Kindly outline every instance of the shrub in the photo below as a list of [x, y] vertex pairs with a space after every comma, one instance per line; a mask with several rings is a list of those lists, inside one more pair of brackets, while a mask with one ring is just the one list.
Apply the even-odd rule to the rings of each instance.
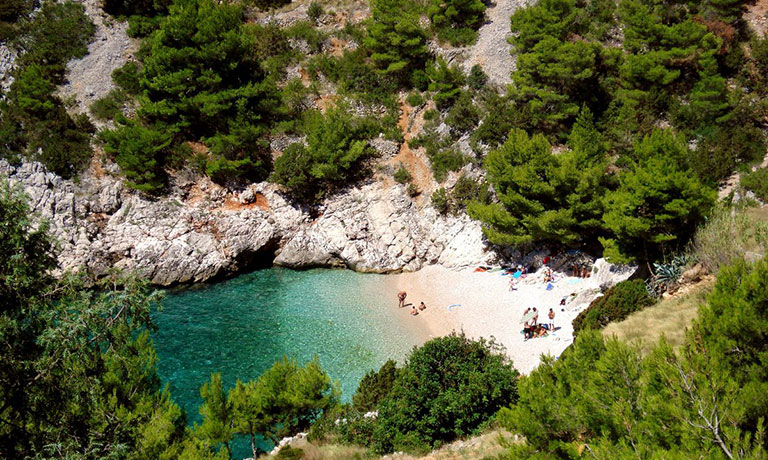
[[622, 281], [612, 287], [601, 297], [595, 300], [573, 320], [574, 335], [586, 329], [599, 329], [605, 327], [608, 323], [622, 320], [634, 312], [652, 305], [655, 301], [649, 295], [644, 282], [640, 280]]
[[363, 413], [375, 410], [381, 400], [389, 394], [398, 375], [398, 371], [395, 361], [389, 360], [377, 371], [369, 371], [361, 380], [352, 398], [352, 406], [356, 411]]
[[315, 22], [324, 14], [324, 10], [321, 4], [316, 1], [312, 1], [309, 6], [307, 12], [309, 18], [314, 22]]
[[397, 376], [391, 391], [379, 404], [379, 414], [374, 433], [374, 449], [381, 453], [404, 450], [409, 451], [424, 451], [461, 436], [470, 435], [486, 424], [500, 408], [515, 401], [517, 396], [516, 383], [518, 374], [502, 354], [498, 353], [493, 343], [472, 340], [463, 335], [452, 335], [431, 340], [411, 353], [405, 365]]
[[441, 214], [446, 214], [449, 209], [449, 202], [447, 193], [444, 187], [442, 187], [437, 190], [431, 195], [431, 202], [433, 207]]
[[375, 151], [366, 140], [371, 137], [372, 125], [363, 118], [354, 118], [342, 109], [338, 108], [327, 111], [326, 115], [317, 117], [308, 122], [307, 146], [297, 143], [290, 146], [275, 162], [272, 180], [284, 186], [295, 197], [305, 201], [314, 202], [337, 189], [367, 174], [364, 161], [375, 156]]
[[454, 65], [449, 67], [445, 60], [438, 58], [434, 65], [427, 67], [427, 75], [429, 79], [429, 90], [435, 92], [433, 99], [438, 109], [442, 110], [450, 107], [461, 92], [461, 88], [464, 84], [464, 76], [461, 70]]
[[475, 31], [482, 24], [486, 7], [482, 1], [478, 0], [431, 0], [427, 10], [427, 14], [436, 29], [441, 40], [449, 41], [453, 45], [470, 44], [474, 42], [477, 35]]
[[124, 104], [126, 99], [125, 94], [120, 90], [115, 89], [111, 91], [105, 96], [93, 102], [89, 108], [90, 112], [96, 119], [104, 121], [113, 119], [117, 114], [121, 113]]
[[400, 184], [404, 184], [411, 181], [412, 178], [406, 167], [401, 163], [396, 171], [393, 176], [396, 182]]
[[325, 34], [316, 28], [312, 22], [308, 21], [301, 21], [285, 29], [285, 34], [289, 37], [305, 41], [312, 52], [317, 53], [321, 52], [322, 48], [322, 44], [325, 39]]
[[414, 197], [418, 196], [421, 192], [418, 188], [414, 183], [410, 183], [407, 188], [407, 192], [409, 196], [413, 198]]
[[479, 113], [472, 100], [472, 98], [468, 92], [462, 92], [448, 113], [445, 119], [446, 124], [452, 128], [452, 132], [459, 136], [472, 130], [476, 127], [479, 122]]
[[265, 10], [275, 8], [279, 8], [286, 5], [291, 3], [292, 0], [248, 0], [249, 3], [260, 9]]
[[746, 189], [753, 192], [758, 198], [764, 202], [768, 202], [768, 168], [762, 168], [741, 175], [741, 185]]
[[424, 102], [424, 99], [420, 93], [414, 91], [409, 94], [406, 98], [406, 103], [412, 107], [417, 107], [421, 106]]
[[467, 83], [469, 87], [475, 90], [481, 90], [486, 86], [488, 78], [487, 74], [483, 70], [481, 66], [475, 63], [470, 70], [469, 76], [467, 78]]
[[121, 67], [114, 70], [112, 74], [112, 79], [117, 86], [128, 94], [137, 95], [141, 89], [139, 81], [141, 71], [137, 62], [131, 61]]
[[722, 266], [730, 265], [748, 254], [763, 256], [768, 252], [768, 221], [764, 220], [747, 210], [736, 212], [724, 207], [717, 207], [705, 224], [696, 231], [693, 241], [693, 252], [697, 260], [711, 273], [717, 273]]
[[160, 130], [146, 127], [134, 121], [118, 118], [116, 129], [101, 131], [100, 136], [105, 143], [105, 149], [106, 153], [113, 156], [120, 167], [127, 180], [127, 186], [151, 194], [159, 193], [164, 187], [166, 178], [163, 168], [167, 154], [166, 150], [171, 142], [171, 137]]
[[460, 208], [464, 207], [471, 202], [488, 203], [490, 200], [490, 193], [487, 183], [482, 183], [477, 180], [469, 178], [465, 174], [461, 174], [451, 191], [450, 197], [453, 208]]
[[429, 156], [434, 177], [437, 182], [442, 182], [446, 179], [448, 172], [457, 171], [469, 162], [468, 158], [460, 152], [453, 148], [449, 148], [440, 151]]
[[424, 112], [424, 120], [431, 121], [431, 120], [435, 120], [439, 118], [440, 114], [437, 110], [433, 109], [429, 109]]
[[382, 74], [393, 78], [403, 85], [409, 82], [417, 70], [422, 69], [429, 55], [429, 51], [426, 44], [426, 34], [420, 25], [419, 20], [420, 13], [417, 5], [407, 0], [372, 0], [370, 4], [371, 10], [371, 16], [367, 23], [367, 35], [363, 41], [363, 45], [371, 52], [370, 57], [373, 64]]

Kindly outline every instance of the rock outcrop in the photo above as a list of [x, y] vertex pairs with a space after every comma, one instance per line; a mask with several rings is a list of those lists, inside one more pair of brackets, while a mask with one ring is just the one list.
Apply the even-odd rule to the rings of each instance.
[[430, 264], [458, 267], [480, 264], [495, 256], [485, 247], [480, 226], [466, 217], [442, 216], [429, 206], [420, 207], [410, 199], [402, 185], [388, 187], [380, 183], [373, 183], [341, 193], [328, 201], [317, 217], [299, 208], [283, 197], [275, 186], [267, 183], [254, 184], [235, 195], [206, 180], [190, 181], [173, 189], [168, 197], [151, 200], [125, 188], [121, 181], [106, 173], [86, 172], [77, 184], [48, 172], [40, 163], [26, 163], [16, 167], [0, 161], [0, 175], [23, 187], [35, 213], [48, 222], [61, 247], [59, 261], [62, 270], [83, 269], [98, 277], [113, 269], [136, 270], [158, 285], [205, 281], [259, 264], [275, 263], [291, 267], [340, 266], [368, 272], [391, 272], [416, 270]]

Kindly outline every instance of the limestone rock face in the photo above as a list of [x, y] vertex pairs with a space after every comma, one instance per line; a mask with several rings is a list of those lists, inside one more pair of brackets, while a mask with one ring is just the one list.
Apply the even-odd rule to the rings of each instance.
[[480, 225], [467, 217], [441, 216], [432, 207], [415, 205], [402, 185], [388, 187], [380, 183], [373, 183], [341, 193], [328, 201], [317, 217], [286, 200], [274, 185], [264, 183], [252, 185], [240, 193], [231, 193], [208, 181], [184, 181], [184, 187], [173, 187], [169, 197], [150, 199], [125, 188], [120, 180], [107, 174], [85, 173], [77, 184], [48, 172], [40, 163], [25, 163], [16, 167], [0, 160], [0, 175], [23, 188], [35, 213], [48, 222], [60, 248], [59, 262], [61, 271], [83, 269], [98, 277], [114, 269], [135, 270], [159, 286], [204, 281], [243, 269], [255, 263], [274, 263], [291, 267], [340, 266], [367, 272], [413, 271], [431, 263], [457, 268], [485, 263], [496, 256], [485, 248]]

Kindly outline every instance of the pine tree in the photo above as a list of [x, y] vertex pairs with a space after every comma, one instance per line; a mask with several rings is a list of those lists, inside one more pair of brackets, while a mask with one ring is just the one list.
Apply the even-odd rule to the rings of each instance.
[[414, 70], [423, 69], [428, 55], [425, 31], [420, 27], [418, 14], [412, 2], [405, 0], [371, 0], [371, 17], [367, 24], [368, 35], [363, 42], [365, 46], [371, 50], [371, 59], [375, 65], [383, 74], [393, 76], [402, 83], [407, 82]]

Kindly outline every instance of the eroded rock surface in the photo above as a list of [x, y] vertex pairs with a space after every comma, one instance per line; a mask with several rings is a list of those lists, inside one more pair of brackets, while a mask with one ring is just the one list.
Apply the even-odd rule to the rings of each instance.
[[380, 183], [373, 183], [339, 194], [327, 202], [319, 216], [315, 217], [286, 200], [272, 184], [255, 184], [235, 195], [205, 180], [185, 184], [185, 188], [175, 187], [168, 197], [151, 200], [125, 188], [121, 181], [107, 174], [86, 173], [77, 184], [48, 172], [40, 163], [26, 163], [16, 167], [0, 161], [0, 174], [23, 187], [30, 199], [30, 205], [40, 218], [48, 221], [60, 245], [61, 270], [84, 269], [99, 277], [114, 268], [138, 271], [157, 285], [204, 281], [243, 269], [255, 263], [276, 263], [292, 267], [341, 266], [369, 272], [388, 272], [417, 270], [423, 266], [438, 263], [448, 267], [461, 267], [484, 263], [495, 256], [486, 249], [479, 224], [466, 217], [442, 216], [429, 206], [419, 207], [408, 196], [403, 185], [388, 187]]

